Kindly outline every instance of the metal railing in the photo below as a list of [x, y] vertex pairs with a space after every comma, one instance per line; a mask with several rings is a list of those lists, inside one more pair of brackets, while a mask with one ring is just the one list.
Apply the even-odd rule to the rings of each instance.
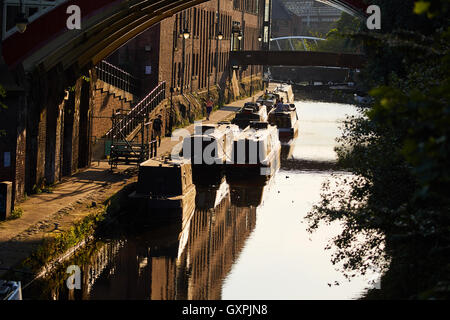
[[127, 92], [137, 95], [139, 90], [139, 80], [131, 75], [131, 74], [119, 68], [104, 60], [95, 66], [96, 71], [98, 79], [99, 79], [107, 83]]
[[158, 143], [157, 140], [151, 140], [149, 144], [149, 158], [153, 158], [157, 156]]
[[165, 99], [166, 95], [166, 82], [161, 82], [157, 87], [153, 89], [150, 93], [139, 102], [119, 121], [107, 132], [106, 136], [110, 139], [126, 139], [142, 122], [142, 117], [144, 117], [152, 111]]

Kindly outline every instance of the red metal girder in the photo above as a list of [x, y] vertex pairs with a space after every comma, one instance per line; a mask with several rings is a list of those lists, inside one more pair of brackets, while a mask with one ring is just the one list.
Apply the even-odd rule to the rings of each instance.
[[[82, 20], [91, 17], [101, 10], [106, 9], [113, 5], [120, 3], [123, 0], [72, 0], [60, 5], [37, 19], [28, 25], [25, 33], [15, 33], [2, 42], [2, 53], [6, 63], [11, 67], [22, 61], [29, 55], [45, 45], [58, 36], [67, 31], [66, 22], [69, 16], [66, 12], [69, 5], [78, 5], [81, 9]], [[77, 29], [71, 32], [79, 32]]]

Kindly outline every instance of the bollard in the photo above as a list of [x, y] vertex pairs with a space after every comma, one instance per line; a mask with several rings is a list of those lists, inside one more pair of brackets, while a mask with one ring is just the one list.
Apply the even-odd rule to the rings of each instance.
[[2, 181], [4, 182], [0, 182], [0, 221], [5, 220], [8, 218], [11, 212], [12, 198], [12, 182], [6, 181]]

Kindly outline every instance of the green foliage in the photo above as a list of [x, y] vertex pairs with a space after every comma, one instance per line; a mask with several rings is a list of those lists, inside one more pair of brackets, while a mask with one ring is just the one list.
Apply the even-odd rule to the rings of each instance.
[[429, 10], [431, 3], [428, 1], [416, 1], [414, 5], [414, 13], [416, 14], [420, 14], [427, 13]]
[[444, 13], [449, 11], [449, 7], [450, 5], [448, 1], [442, 0], [430, 0], [428, 1], [420, 0], [414, 2], [414, 13], [419, 15], [426, 14], [427, 17], [431, 19], [441, 15], [444, 11]]
[[370, 108], [362, 109], [362, 116], [350, 118], [344, 123], [344, 132], [337, 150], [340, 165], [350, 171], [354, 176], [337, 177], [339, 182], [334, 185], [325, 184], [321, 202], [315, 206], [308, 216], [310, 232], [314, 230], [323, 222], [342, 221], [345, 230], [329, 244], [337, 249], [333, 259], [333, 263], [340, 263], [347, 276], [365, 272], [370, 268], [389, 269], [382, 282], [383, 296], [393, 298], [448, 298], [450, 294], [449, 286], [450, 254], [450, 201], [447, 194], [450, 187], [449, 149], [450, 116], [450, 28], [447, 16], [449, 1], [407, 1], [400, 3], [382, 0], [378, 0], [383, 15], [382, 32], [355, 34], [364, 44], [369, 63], [363, 71], [363, 78], [375, 102]]
[[33, 185], [31, 193], [34, 194], [41, 194], [42, 192], [42, 190], [40, 186], [39, 188], [36, 184], [34, 185]]
[[23, 265], [28, 267], [35, 271], [46, 265], [58, 256], [81, 242], [94, 233], [99, 224], [105, 219], [106, 208], [100, 208], [99, 212], [91, 214], [72, 226], [67, 230], [46, 239], [43, 242], [32, 255], [23, 262]]
[[19, 207], [17, 207], [11, 212], [10, 217], [10, 219], [13, 220], [21, 218], [23, 214], [23, 210]]
[[2, 85], [0, 83], [0, 109], [6, 109], [7, 107], [2, 101], [6, 96], [6, 92]]
[[112, 221], [119, 212], [124, 209], [125, 205], [130, 205], [128, 197], [131, 191], [136, 186], [129, 184], [117, 193], [113, 195], [104, 202], [104, 205], [97, 205], [92, 213], [88, 215], [81, 220], [75, 223], [67, 230], [59, 230], [46, 239], [43, 242], [33, 253], [33, 254], [22, 262], [22, 267], [30, 269], [34, 272], [39, 270], [68, 250], [95, 233]]
[[[316, 51], [326, 52], [330, 52], [355, 53], [355, 51], [358, 51], [360, 46], [357, 40], [351, 38], [357, 32], [358, 32], [361, 26], [361, 20], [348, 14], [343, 12], [339, 20], [335, 24], [334, 28], [327, 33], [325, 41], [318, 41], [316, 45], [308, 41], [308, 49]], [[320, 35], [316, 34], [312, 34], [313, 36], [320, 37]]]

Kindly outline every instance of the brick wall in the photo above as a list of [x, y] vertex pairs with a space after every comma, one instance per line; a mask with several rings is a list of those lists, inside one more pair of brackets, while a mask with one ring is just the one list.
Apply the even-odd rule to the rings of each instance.
[[44, 181], [45, 176], [45, 172], [46, 140], [46, 136], [47, 132], [46, 128], [47, 116], [47, 109], [40, 110], [39, 117], [38, 127], [37, 146], [37, 162], [35, 170], [36, 170], [36, 184], [39, 185]]
[[[3, 130], [5, 135], [0, 135], [0, 181], [14, 181], [14, 167], [17, 143], [16, 136], [18, 98], [16, 97], [12, 99], [8, 97], [9, 99], [2, 100], [8, 107], [8, 109], [0, 109], [0, 129]], [[8, 162], [9, 157], [9, 164], [5, 162], [5, 158]]]
[[132, 107], [132, 103], [124, 99], [122, 99], [109, 92], [98, 89], [93, 89], [91, 100], [92, 116], [91, 140], [92, 156], [92, 160], [94, 161], [102, 159], [105, 157], [105, 134], [111, 129], [112, 125], [111, 117], [114, 111], [118, 109], [124, 109], [128, 110]]
[[94, 94], [93, 113], [93, 119], [92, 138], [103, 138], [112, 125], [111, 118], [113, 111], [119, 109], [131, 109], [131, 103], [119, 98], [108, 92], [103, 92], [100, 90], [95, 90]]
[[[143, 94], [159, 82], [166, 81], [168, 90], [173, 86], [176, 94], [181, 92], [181, 88], [184, 84], [183, 92], [202, 92], [218, 84], [221, 88], [225, 87], [229, 77], [229, 53], [231, 49], [232, 37], [231, 33], [233, 22], [239, 23], [244, 37], [241, 43], [242, 50], [257, 50], [262, 44], [257, 40], [261, 33], [261, 28], [263, 9], [263, 1], [259, 1], [260, 10], [259, 15], [255, 13], [256, 1], [236, 1], [220, 0], [219, 24], [216, 24], [216, 14], [218, 6], [218, 0], [213, 0], [188, 9], [162, 21], [126, 44], [108, 59], [112, 63], [121, 67], [143, 80], [144, 88]], [[245, 77], [262, 75], [262, 67], [255, 66], [238, 73], [239, 80]], [[191, 33], [189, 39], [185, 40], [180, 36], [185, 28]], [[152, 76], [144, 75], [145, 66], [152, 65]], [[216, 36], [219, 31], [224, 35], [223, 40], [217, 41]], [[146, 51], [146, 47], [150, 46], [150, 51]], [[183, 66], [183, 53], [184, 55], [184, 69]], [[241, 9], [247, 5], [246, 10]], [[174, 42], [174, 30], [176, 38]]]

